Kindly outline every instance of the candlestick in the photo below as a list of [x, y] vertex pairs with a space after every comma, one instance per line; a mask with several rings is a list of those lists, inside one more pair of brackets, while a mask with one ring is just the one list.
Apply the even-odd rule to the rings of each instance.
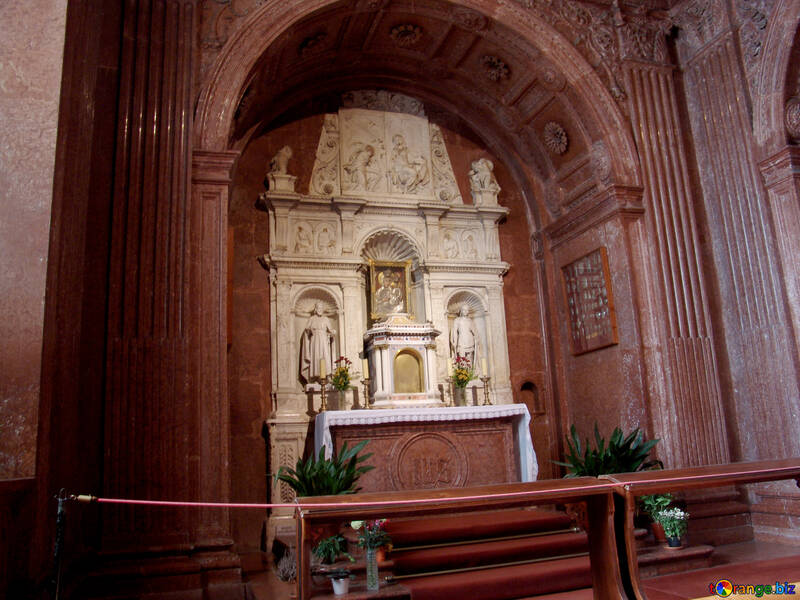
[[364, 388], [363, 399], [363, 404], [362, 408], [369, 409], [371, 408], [370, 404], [369, 393], [369, 387], [370, 381], [369, 377], [362, 377], [361, 382]]
[[451, 359], [447, 359], [447, 372], [448, 378], [451, 378], [453, 374], [453, 364]]
[[327, 375], [327, 367], [325, 359], [324, 358], [319, 360], [319, 367], [320, 379], [325, 380]]
[[363, 358], [362, 361], [362, 378], [368, 378], [369, 376], [369, 362], [367, 358]]
[[487, 376], [488, 376], [487, 362], [485, 358], [481, 358], [481, 365], [482, 373]]
[[478, 378], [483, 382], [484, 386], [484, 405], [492, 405], [489, 396], [489, 388], [488, 384], [491, 379], [487, 374]]
[[321, 393], [320, 413], [327, 411], [326, 394], [326, 387], [328, 380], [328, 376], [323, 376], [320, 381], [320, 395]]

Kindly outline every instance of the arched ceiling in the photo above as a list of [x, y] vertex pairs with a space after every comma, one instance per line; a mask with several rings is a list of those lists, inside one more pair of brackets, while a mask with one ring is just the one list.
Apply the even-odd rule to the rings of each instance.
[[[534, 13], [509, 2], [425, 0], [352, 0], [321, 2], [295, 0], [290, 7], [275, 0], [264, 0], [220, 53], [201, 94], [198, 111], [199, 141], [219, 140], [220, 124], [230, 120], [228, 148], [243, 148], [252, 136], [296, 117], [338, 110], [341, 93], [358, 89], [387, 89], [421, 99], [431, 120], [472, 134], [507, 164], [520, 182], [536, 180], [552, 189], [548, 196], [563, 198], [547, 207], [552, 215], [564, 211], [569, 203], [599, 182], [597, 171], [604, 171], [606, 179], [635, 185], [638, 179], [635, 152], [626, 120], [597, 74], [564, 37]], [[595, 10], [612, 11], [610, 3]], [[524, 14], [524, 24], [513, 17]]]
[[547, 114], [547, 122], [558, 117], [572, 144], [587, 148], [592, 137], [578, 117], [585, 109], [566, 87], [566, 79], [533, 44], [478, 11], [437, 0], [395, 0], [383, 3], [377, 10], [365, 10], [356, 2], [349, 1], [333, 4], [293, 24], [278, 37], [253, 68], [236, 114], [233, 138], [243, 138], [255, 128], [266, 128], [293, 110], [335, 110], [339, 93], [349, 89], [385, 87], [420, 98], [433, 111], [437, 107], [471, 125], [492, 146], [510, 146], [533, 161], [538, 175], [546, 179], [556, 170], [547, 144], [558, 143], [546, 135], [540, 114]]

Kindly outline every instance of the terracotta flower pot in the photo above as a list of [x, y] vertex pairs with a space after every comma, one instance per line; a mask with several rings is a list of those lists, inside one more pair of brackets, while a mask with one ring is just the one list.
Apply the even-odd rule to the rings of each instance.
[[663, 527], [659, 522], [653, 521], [650, 525], [651, 529], [654, 539], [654, 541], [661, 544], [666, 543], [667, 539]]

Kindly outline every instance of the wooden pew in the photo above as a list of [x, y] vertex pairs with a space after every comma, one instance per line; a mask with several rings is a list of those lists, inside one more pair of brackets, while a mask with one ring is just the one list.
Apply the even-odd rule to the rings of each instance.
[[622, 569], [621, 578], [624, 583], [628, 597], [640, 600], [647, 600], [640, 581], [634, 532], [634, 514], [636, 510], [636, 498], [642, 495], [672, 492], [683, 490], [729, 485], [794, 479], [800, 487], [800, 458], [781, 459], [735, 463], [669, 470], [647, 471], [625, 474], [605, 475], [600, 478], [615, 484], [614, 490], [617, 500], [617, 509], [616, 513], [618, 542], [621, 546], [619, 564]]
[[[354, 495], [299, 498], [297, 511], [298, 595], [299, 600], [309, 600], [311, 587], [310, 574], [311, 542], [309, 533], [322, 525], [352, 520], [425, 516], [436, 514], [524, 507], [535, 505], [586, 501], [587, 515], [591, 525], [588, 535], [594, 597], [603, 600], [625, 598], [621, 580], [614, 526], [614, 510], [613, 493], [616, 483], [588, 477], [464, 488], [452, 488], [401, 492], [369, 493]], [[380, 505], [363, 506], [371, 502], [380, 502]]]

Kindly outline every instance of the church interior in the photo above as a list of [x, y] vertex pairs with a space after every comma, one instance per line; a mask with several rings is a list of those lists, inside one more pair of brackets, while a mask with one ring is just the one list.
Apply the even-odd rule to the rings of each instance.
[[[712, 582], [767, 574], [787, 586], [800, 582], [800, 68], [800, 1], [791, 0], [38, 0], [0, 4], [0, 118], [2, 373], [0, 377], [0, 598], [263, 600], [334, 598], [312, 559], [321, 530], [335, 522], [388, 517], [393, 552], [379, 559], [382, 591], [371, 589], [371, 543], [362, 539], [351, 599], [696, 598], [722, 596]], [[281, 475], [310, 457], [328, 457], [364, 441], [369, 458], [356, 496], [307, 502]], [[658, 469], [571, 478], [575, 441], [610, 445], [614, 429], [639, 433]], [[690, 516], [677, 551], [658, 544], [640, 525], [641, 500], [663, 493]], [[467, 529], [486, 538], [445, 551]], [[414, 575], [415, 562], [448, 575]], [[419, 557], [420, 542], [443, 548]]]

